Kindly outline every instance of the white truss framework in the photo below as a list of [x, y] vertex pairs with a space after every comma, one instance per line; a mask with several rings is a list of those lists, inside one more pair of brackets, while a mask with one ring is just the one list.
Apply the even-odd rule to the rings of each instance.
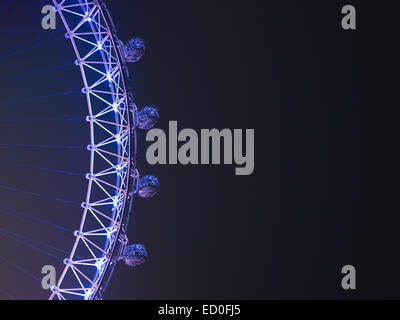
[[88, 109], [88, 121], [90, 128], [90, 144], [88, 148], [90, 155], [90, 170], [87, 175], [88, 185], [86, 200], [82, 205], [83, 213], [79, 230], [75, 232], [76, 239], [69, 258], [64, 260], [65, 266], [56, 286], [52, 288], [50, 299], [93, 299], [100, 287], [117, 243], [128, 195], [129, 176], [131, 168], [131, 134], [132, 122], [129, 107], [127, 90], [125, 86], [123, 68], [120, 55], [104, 12], [98, 1], [71, 0], [53, 1], [67, 32], [66, 37], [70, 39], [77, 58], [76, 64], [80, 69], [83, 81], [83, 92], [86, 96]]

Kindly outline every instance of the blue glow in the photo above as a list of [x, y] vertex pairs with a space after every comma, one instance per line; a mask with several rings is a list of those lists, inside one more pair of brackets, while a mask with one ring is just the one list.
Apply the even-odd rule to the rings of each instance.
[[116, 138], [116, 142], [119, 144], [122, 144], [121, 136], [122, 135], [118, 134], [114, 137]]
[[104, 268], [106, 261], [106, 259], [102, 258], [100, 259], [98, 259], [95, 263], [95, 265], [98, 270], [98, 271], [102, 271], [103, 267]]
[[85, 290], [84, 298], [85, 300], [89, 300], [93, 294], [94, 293], [94, 289], [89, 289]]
[[114, 208], [117, 208], [119, 203], [119, 201], [118, 197], [114, 197], [113, 200], [113, 204]]
[[114, 112], [118, 112], [119, 107], [117, 103], [115, 101], [112, 106], [112, 107], [114, 111]]
[[111, 82], [112, 81], [112, 77], [109, 71], [108, 71], [106, 75], [108, 81]]
[[90, 16], [90, 13], [88, 12], [85, 13], [84, 21], [87, 22], [91, 22], [92, 20]]

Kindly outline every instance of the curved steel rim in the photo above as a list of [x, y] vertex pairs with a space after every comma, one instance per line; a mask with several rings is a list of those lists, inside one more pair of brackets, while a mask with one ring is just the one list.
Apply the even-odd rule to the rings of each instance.
[[[119, 240], [122, 225], [126, 219], [129, 196], [131, 164], [131, 141], [131, 132], [134, 128], [129, 106], [128, 92], [124, 80], [126, 72], [115, 42], [113, 31], [108, 23], [99, 1], [70, 1], [66, 0], [60, 1], [53, 0], [54, 5], [62, 20], [72, 44], [82, 76], [89, 114], [87, 119], [90, 124], [90, 171], [88, 175], [88, 188], [79, 230], [75, 233], [76, 239], [69, 258], [64, 261], [66, 265], [58, 281], [57, 286], [53, 287], [50, 299], [57, 299], [81, 298], [89, 300], [96, 297], [115, 251], [116, 245]], [[98, 228], [87, 229], [85, 223], [89, 214], [99, 222]], [[93, 188], [104, 192], [105, 198], [100, 201], [91, 202]], [[118, 176], [115, 186], [103, 180], [102, 177], [115, 174]], [[99, 77], [94, 81], [89, 81], [87, 75], [88, 69], [99, 73]], [[100, 159], [108, 164], [108, 168], [96, 172], [96, 165]], [[71, 26], [67, 15], [80, 17], [80, 22], [75, 26]], [[103, 134], [108, 133], [108, 138], [96, 143], [96, 134], [99, 130]], [[102, 120], [103, 116], [108, 115], [115, 111], [115, 123]], [[81, 258], [77, 256], [77, 250], [87, 250], [89, 258]], [[109, 91], [96, 89], [107, 82], [109, 83]], [[111, 145], [116, 145], [118, 152], [114, 153], [106, 149]], [[86, 54], [82, 54], [82, 45], [92, 47]], [[91, 32], [79, 32], [89, 25]], [[115, 127], [115, 131], [109, 130], [106, 125]], [[92, 59], [99, 52], [101, 58]], [[111, 206], [115, 207], [111, 210], [105, 209]], [[110, 193], [111, 189], [115, 189], [115, 193]], [[97, 107], [103, 104], [103, 109]], [[109, 220], [109, 225], [103, 222]], [[101, 72], [102, 68], [108, 72]], [[93, 268], [93, 272], [86, 271]]]

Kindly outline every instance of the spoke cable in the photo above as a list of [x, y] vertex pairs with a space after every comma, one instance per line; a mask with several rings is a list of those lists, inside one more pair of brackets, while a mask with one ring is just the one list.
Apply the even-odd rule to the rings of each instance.
[[75, 146], [57, 145], [45, 145], [27, 144], [0, 144], [0, 147], [23, 147], [40, 148], [59, 149], [85, 149], [88, 147], [80, 146]]
[[16, 119], [0, 119], [0, 122], [26, 122], [33, 121], [31, 122], [40, 121], [78, 121], [87, 120], [84, 118], [20, 118]]
[[63, 64], [46, 67], [38, 69], [33, 69], [33, 70], [20, 73], [12, 74], [8, 75], [0, 76], [0, 80], [7, 80], [20, 77], [23, 76], [37, 73], [39, 72], [53, 70], [67, 67], [71, 66], [75, 66], [75, 63], [66, 63], [68, 64]]
[[60, 170], [54, 169], [41, 167], [27, 164], [23, 164], [15, 162], [3, 161], [0, 160], [0, 165], [4, 165], [20, 167], [27, 168], [36, 169], [38, 170], [50, 172], [64, 174], [75, 176], [85, 176], [87, 175], [79, 173]]
[[69, 256], [70, 252], [60, 249], [48, 244], [41, 241], [35, 240], [31, 238], [18, 233], [12, 231], [5, 228], [0, 227], [0, 232], [1, 232], [9, 234], [18, 238], [20, 238], [29, 242], [29, 241], [35, 244], [45, 247], [66, 255]]
[[16, 241], [37, 251], [42, 253], [46, 255], [54, 258], [58, 260], [63, 260], [63, 258], [54, 254], [51, 253], [36, 246], [24, 241], [17, 238], [0, 230], [0, 235]]
[[30, 221], [28, 220], [31, 219], [38, 223], [44, 224], [48, 226], [52, 227], [65, 232], [69, 234], [73, 233], [73, 230], [71, 229], [66, 228], [54, 223], [49, 221], [19, 210], [5, 206], [5, 205], [0, 204], [0, 212], [17, 216], [21, 216], [25, 218], [24, 220]]
[[12, 300], [17, 300], [14, 296], [7, 291], [1, 288], [0, 289], [0, 294], [1, 294], [7, 297]]
[[0, 100], [0, 104], [5, 104], [23, 102], [35, 100], [44, 99], [58, 96], [67, 95], [81, 93], [83, 92], [80, 90], [72, 90], [70, 91], [69, 91], [54, 93], [46, 95], [36, 96], [24, 98], [15, 99], [5, 100]]
[[30, 47], [29, 46], [26, 48], [23, 48], [28, 45], [28, 44], [40, 42], [40, 40], [50, 36], [54, 34], [60, 33], [60, 31], [52, 31], [42, 35], [40, 35], [40, 36], [29, 41], [25, 41], [22, 43], [14, 47], [9, 49], [2, 52], [0, 52], [0, 57], [5, 56], [9, 53], [10, 53], [22, 48], [26, 49]]
[[16, 264], [10, 260], [0, 255], [0, 259], [7, 263], [8, 264], [14, 267], [20, 271], [24, 273], [35, 280], [41, 282], [41, 279], [40, 279], [27, 270], [20, 266]]
[[81, 203], [74, 201], [67, 200], [52, 196], [41, 194], [29, 191], [16, 188], [2, 185], [0, 185], [0, 189], [27, 194], [38, 197], [45, 198], [50, 199], [48, 200], [53, 200], [61, 202], [67, 204], [81, 205]]
[[14, 56], [30, 51], [34, 49], [42, 47], [46, 45], [62, 39], [65, 39], [65, 36], [61, 36], [63, 37], [58, 37], [54, 39], [48, 40], [44, 42], [38, 44], [18, 51], [11, 54], [6, 55], [1, 57], [0, 60], [1, 61]]
[[32, 16], [25, 19], [13, 25], [0, 29], [0, 34], [8, 31], [9, 30], [13, 30], [11, 29], [17, 28], [24, 25], [29, 22], [33, 20], [38, 19], [43, 17], [43, 14], [39, 14], [39, 15]]

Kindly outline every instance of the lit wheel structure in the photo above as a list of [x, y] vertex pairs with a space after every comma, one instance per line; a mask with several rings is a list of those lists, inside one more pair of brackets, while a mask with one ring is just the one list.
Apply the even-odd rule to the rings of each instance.
[[[142, 39], [135, 38], [125, 43], [119, 40], [111, 17], [103, 1], [64, 0], [52, 1], [66, 29], [66, 36], [70, 40], [76, 56], [76, 64], [82, 74], [83, 86], [82, 92], [86, 97], [88, 112], [87, 122], [90, 130], [90, 143], [88, 147], [90, 158], [86, 199], [82, 204], [83, 212], [80, 226], [74, 234], [76, 238], [69, 257], [64, 260], [65, 267], [56, 285], [52, 289], [50, 299], [102, 299], [106, 288], [116, 265], [119, 260], [123, 260], [129, 265], [140, 265], [148, 253], [141, 244], [128, 244], [126, 233], [135, 193], [145, 198], [154, 195], [159, 186], [158, 179], [152, 176], [146, 176], [141, 178], [136, 167], [136, 128], [148, 129], [155, 125], [158, 115], [157, 109], [151, 106], [138, 110], [134, 103], [127, 63], [139, 61], [145, 49]], [[145, 188], [141, 193], [139, 188]]]

